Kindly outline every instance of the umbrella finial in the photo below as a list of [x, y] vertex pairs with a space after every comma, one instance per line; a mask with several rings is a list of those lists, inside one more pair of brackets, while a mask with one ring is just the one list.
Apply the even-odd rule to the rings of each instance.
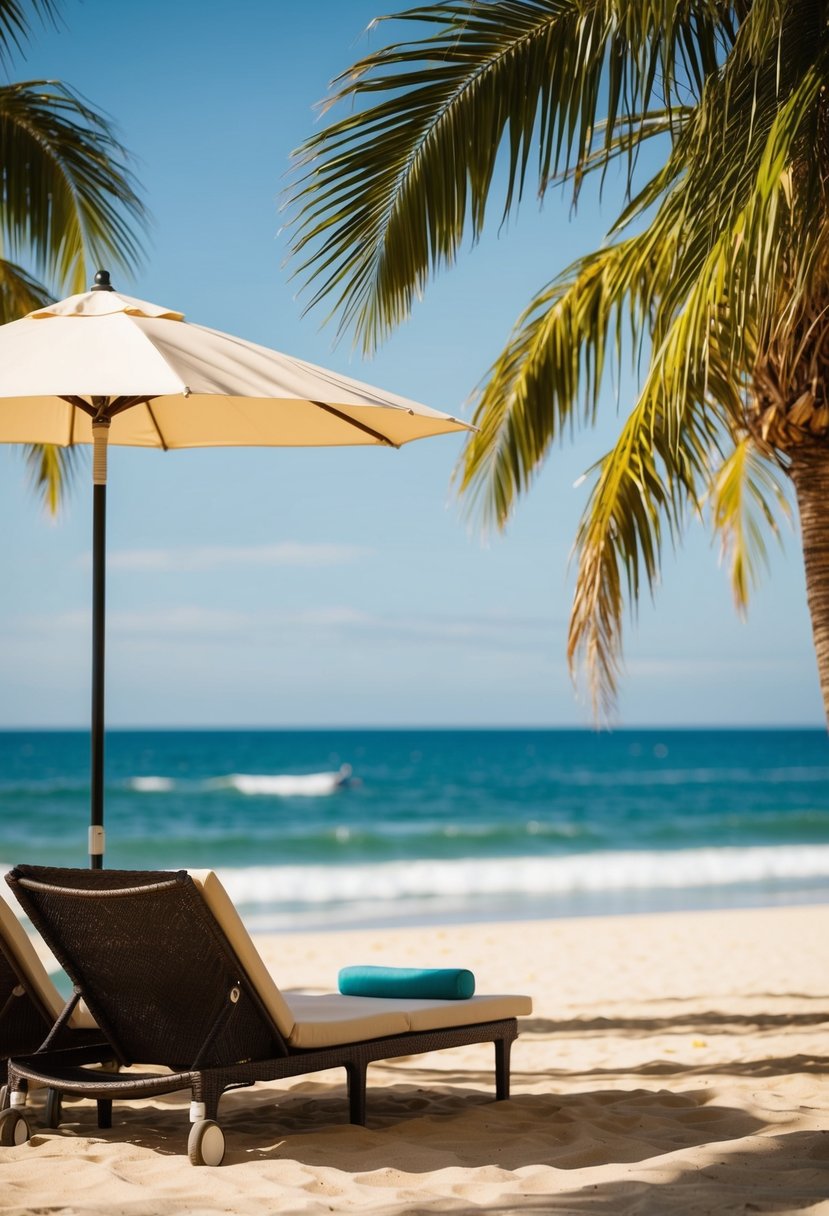
[[94, 282], [91, 290], [96, 291], [114, 291], [110, 281], [110, 273], [105, 270], [98, 270], [94, 277]]

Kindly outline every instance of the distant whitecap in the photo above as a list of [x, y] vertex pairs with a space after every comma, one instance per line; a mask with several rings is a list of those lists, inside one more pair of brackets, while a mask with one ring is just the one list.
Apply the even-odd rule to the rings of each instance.
[[267, 796], [290, 797], [295, 796], [316, 797], [329, 795], [341, 789], [350, 782], [351, 774], [351, 767], [344, 764], [339, 771], [295, 775], [287, 774], [268, 775], [258, 774], [231, 774], [226, 778], [221, 778], [209, 784], [234, 789], [246, 796]]
[[128, 783], [130, 789], [139, 792], [168, 792], [172, 790], [174, 786], [174, 782], [171, 778], [160, 776], [138, 776], [130, 779]]

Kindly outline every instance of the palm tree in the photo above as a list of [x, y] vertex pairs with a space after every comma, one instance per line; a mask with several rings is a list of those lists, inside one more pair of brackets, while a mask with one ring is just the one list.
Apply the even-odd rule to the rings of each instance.
[[[16, 83], [0, 83], [0, 241], [0, 324], [14, 319], [52, 299], [54, 290], [82, 291], [88, 284], [92, 264], [113, 264], [130, 270], [136, 264], [141, 248], [135, 230], [145, 222], [145, 213], [126, 163], [126, 151], [115, 138], [109, 121], [66, 85], [56, 81], [30, 80]], [[0, 0], [0, 68], [7, 72], [14, 52], [20, 50], [30, 35], [34, 18], [54, 22], [58, 9], [57, 0]], [[35, 444], [27, 450], [33, 479], [51, 509], [55, 509], [72, 464], [73, 450]]]
[[335, 81], [330, 104], [350, 102], [351, 111], [310, 137], [296, 155], [294, 252], [312, 305], [324, 300], [367, 353], [403, 319], [435, 270], [454, 261], [465, 232], [481, 233], [499, 155], [506, 171], [505, 216], [517, 206], [529, 182], [542, 194], [559, 182], [572, 189], [574, 202], [587, 181], [618, 161], [626, 173], [627, 196], [604, 244], [553, 278], [529, 303], [479, 389], [473, 420], [480, 430], [468, 440], [458, 473], [461, 490], [486, 521], [502, 527], [558, 437], [576, 422], [592, 423], [601, 404], [608, 365], [632, 354], [642, 374], [616, 445], [594, 466], [590, 496], [576, 537], [577, 574], [568, 645], [570, 664], [585, 660], [597, 712], [612, 708], [619, 674], [624, 601], [657, 582], [665, 538], [676, 542], [692, 517], [707, 512], [726, 549], [736, 603], [742, 610], [792, 486], [799, 510], [810, 608], [824, 703], [829, 709], [829, 431], [829, 4], [820, 0], [447, 0], [401, 13], [416, 35], [364, 57]]

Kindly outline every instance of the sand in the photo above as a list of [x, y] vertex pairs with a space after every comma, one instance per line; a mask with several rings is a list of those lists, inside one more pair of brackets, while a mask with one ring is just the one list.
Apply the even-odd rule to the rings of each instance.
[[[228, 1094], [219, 1113], [228, 1140], [223, 1167], [193, 1169], [186, 1159], [187, 1101], [183, 1094], [115, 1109], [113, 1130], [97, 1131], [91, 1104], [68, 1102], [60, 1131], [37, 1131], [30, 1144], [0, 1151], [0, 1211], [11, 1213], [99, 1213], [114, 1216], [237, 1213], [258, 1216], [365, 1212], [385, 1216], [419, 1213], [627, 1213], [680, 1214], [829, 1211], [829, 906], [408, 929], [260, 937], [259, 947], [283, 987], [330, 990], [340, 964], [364, 962], [471, 966], [478, 976], [478, 991], [529, 992], [536, 1005], [513, 1051], [513, 1097], [507, 1102], [492, 1101], [492, 1047], [473, 1047], [375, 1065], [369, 1070], [368, 1127], [348, 1125], [343, 1076], [332, 1072]], [[42, 1112], [42, 1094], [30, 1098], [33, 1123]]]

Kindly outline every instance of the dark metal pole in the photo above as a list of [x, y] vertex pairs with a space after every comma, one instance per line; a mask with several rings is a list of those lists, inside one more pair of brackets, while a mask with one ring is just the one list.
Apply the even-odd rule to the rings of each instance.
[[95, 869], [103, 867], [104, 839], [104, 793], [105, 681], [105, 613], [106, 461], [109, 419], [97, 418], [93, 424], [94, 447], [93, 466], [93, 592], [92, 619], [92, 700], [91, 723], [91, 792], [89, 846], [90, 867]]
[[[90, 868], [103, 868], [104, 840], [104, 760], [105, 720], [105, 607], [107, 454], [110, 419], [106, 415], [107, 397], [92, 397], [92, 403], [97, 412], [92, 424], [93, 438], [93, 563], [91, 747], [91, 788], [89, 842]], [[95, 276], [91, 291], [112, 291], [109, 273], [100, 269]]]

